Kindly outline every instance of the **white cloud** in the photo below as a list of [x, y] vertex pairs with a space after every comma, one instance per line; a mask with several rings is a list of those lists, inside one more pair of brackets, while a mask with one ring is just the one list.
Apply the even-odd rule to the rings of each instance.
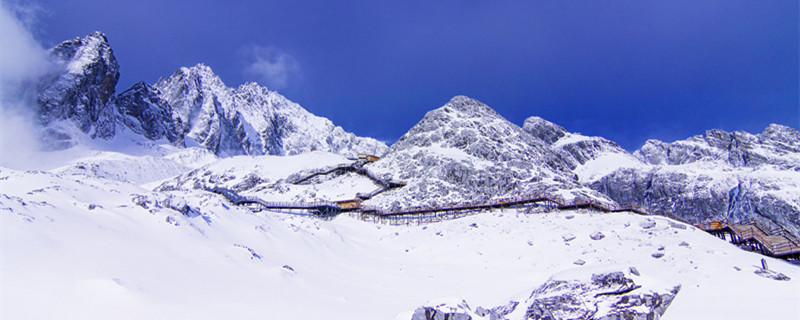
[[18, 6], [9, 7], [4, 3], [0, 3], [0, 70], [4, 70], [0, 75], [3, 89], [7, 89], [7, 84], [18, 83], [23, 80], [39, 76], [46, 71], [48, 66], [47, 53], [35, 39], [28, 29], [30, 22], [35, 20], [31, 16], [36, 10]]
[[296, 59], [287, 53], [273, 46], [264, 47], [260, 46], [251, 46], [244, 50], [246, 57], [247, 64], [244, 71], [248, 75], [255, 76], [260, 84], [267, 86], [270, 90], [279, 90], [286, 89], [290, 84], [299, 80], [300, 74], [300, 66]]
[[51, 65], [47, 57], [47, 52], [35, 39], [30, 30], [31, 25], [35, 19], [34, 15], [40, 10], [35, 7], [26, 7], [0, 2], [0, 165], [13, 168], [30, 167], [33, 156], [38, 150], [38, 131], [34, 123], [35, 105], [29, 91], [24, 89], [31, 83], [48, 71]]

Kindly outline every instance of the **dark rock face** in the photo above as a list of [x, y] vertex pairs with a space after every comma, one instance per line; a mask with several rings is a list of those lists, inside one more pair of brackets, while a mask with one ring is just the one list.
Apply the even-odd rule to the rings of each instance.
[[523, 130], [540, 140], [548, 146], [550, 151], [547, 156], [547, 161], [551, 166], [559, 168], [565, 168], [569, 170], [573, 170], [577, 167], [606, 154], [612, 153], [630, 155], [627, 151], [614, 142], [601, 137], [589, 137], [567, 131], [563, 127], [538, 117], [529, 117], [524, 121]]
[[539, 117], [532, 116], [526, 119], [522, 127], [525, 131], [538, 138], [544, 142], [551, 145], [563, 137], [568, 134], [567, 130], [560, 126], [551, 122], [545, 120]]
[[114, 95], [115, 87], [119, 77], [119, 67], [105, 35], [99, 32], [95, 32], [82, 38], [77, 38], [61, 43], [50, 51], [51, 58], [59, 69], [43, 78], [39, 84], [39, 93], [37, 101], [40, 108], [39, 113], [42, 124], [47, 125], [58, 120], [71, 120], [82, 132], [87, 133], [96, 138], [111, 138], [114, 134], [114, 122], [113, 113], [106, 105]]
[[165, 138], [174, 145], [179, 146], [184, 146], [183, 133], [183, 127], [180, 119], [173, 119], [171, 107], [166, 101], [160, 98], [157, 89], [143, 82], [139, 82], [127, 90], [118, 95], [112, 102], [119, 116], [118, 121], [130, 129], [135, 133], [139, 134], [151, 140], [156, 140]]
[[678, 293], [680, 286], [676, 286], [669, 290], [653, 290], [643, 287], [635, 282], [636, 275], [630, 271], [618, 271], [591, 275], [591, 281], [556, 279], [551, 279], [534, 291], [528, 301], [528, 307], [525, 314], [525, 319], [547, 320], [566, 319], [637, 319], [643, 320], [656, 319], [663, 315], [669, 305]]

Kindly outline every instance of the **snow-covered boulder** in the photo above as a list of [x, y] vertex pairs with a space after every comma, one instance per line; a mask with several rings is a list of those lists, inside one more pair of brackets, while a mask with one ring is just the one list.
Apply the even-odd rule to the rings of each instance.
[[553, 276], [540, 286], [533, 290], [529, 297], [521, 302], [513, 300], [504, 305], [493, 308], [478, 307], [474, 309], [464, 300], [452, 299], [442, 299], [432, 300], [415, 310], [412, 320], [454, 319], [521, 320], [546, 320], [599, 319], [607, 320], [618, 319], [641, 320], [657, 319], [663, 315], [680, 290], [680, 284], [665, 284], [653, 278], [642, 275], [635, 267], [607, 266], [581, 268], [564, 271]]
[[633, 268], [617, 270], [608, 270], [596, 273], [588, 273], [581, 269], [565, 272], [552, 277], [544, 284], [532, 292], [530, 298], [525, 302], [526, 308], [523, 319], [608, 319], [634, 319], [639, 320], [656, 319], [663, 315], [667, 308], [679, 291], [681, 285], [661, 286], [650, 283]]

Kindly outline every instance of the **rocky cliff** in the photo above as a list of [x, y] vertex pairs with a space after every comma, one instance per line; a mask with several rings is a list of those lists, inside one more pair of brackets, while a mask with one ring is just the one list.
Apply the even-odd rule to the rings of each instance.
[[106, 105], [113, 98], [119, 75], [119, 67], [105, 35], [99, 32], [94, 32], [82, 38], [77, 38], [63, 42], [50, 50], [50, 56], [54, 69], [40, 80], [37, 87], [37, 97], [39, 120], [45, 126], [51, 125], [43, 138], [48, 149], [61, 149], [69, 147], [74, 143], [66, 132], [56, 125], [59, 121], [66, 120], [72, 123], [82, 132], [94, 138], [111, 138], [114, 134], [114, 120], [113, 113]]

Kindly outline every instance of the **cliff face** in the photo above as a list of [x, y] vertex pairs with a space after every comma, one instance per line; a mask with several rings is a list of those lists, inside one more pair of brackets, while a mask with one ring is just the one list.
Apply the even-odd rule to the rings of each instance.
[[[39, 119], [44, 126], [63, 120], [67, 120], [72, 123], [82, 132], [94, 138], [109, 138], [114, 136], [114, 113], [107, 107], [107, 103], [113, 98], [117, 81], [119, 77], [119, 67], [105, 35], [97, 31], [82, 38], [76, 38], [62, 43], [50, 50], [50, 57], [57, 69], [48, 74], [39, 82], [37, 99]], [[57, 149], [71, 146], [71, 142], [63, 137], [66, 133], [54, 129], [44, 139], [52, 142], [48, 147]]]

